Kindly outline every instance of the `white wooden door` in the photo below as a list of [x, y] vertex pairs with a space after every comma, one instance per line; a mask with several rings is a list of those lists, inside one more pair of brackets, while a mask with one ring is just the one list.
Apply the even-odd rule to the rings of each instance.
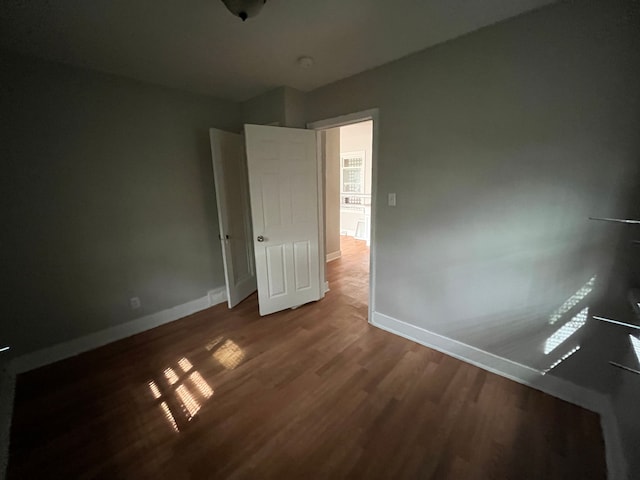
[[256, 290], [256, 280], [249, 203], [248, 180], [242, 135], [230, 133], [215, 129], [210, 129], [210, 138], [220, 233], [229, 309], [233, 307]]
[[320, 275], [318, 188], [318, 170], [316, 156], [316, 131], [267, 126], [245, 125], [245, 135], [250, 191], [259, 304], [260, 314], [264, 315], [310, 302], [321, 298]]

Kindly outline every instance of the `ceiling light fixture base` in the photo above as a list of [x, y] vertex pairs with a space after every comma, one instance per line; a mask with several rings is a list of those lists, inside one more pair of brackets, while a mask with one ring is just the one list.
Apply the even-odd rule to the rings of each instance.
[[314, 64], [314, 60], [312, 57], [308, 56], [302, 56], [297, 59], [297, 63], [300, 68], [307, 69], [311, 68]]
[[248, 18], [256, 16], [260, 11], [266, 2], [266, 0], [222, 0], [222, 1], [230, 12], [242, 19], [243, 23]]

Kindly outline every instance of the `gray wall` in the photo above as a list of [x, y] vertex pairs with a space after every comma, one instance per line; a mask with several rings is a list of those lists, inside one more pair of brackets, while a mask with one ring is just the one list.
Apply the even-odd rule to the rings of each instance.
[[[376, 311], [535, 368], [546, 368], [579, 343], [583, 348], [552, 372], [591, 388], [610, 393], [617, 379], [606, 362], [623, 339], [593, 320], [549, 355], [542, 353], [546, 339], [588, 304], [594, 313], [606, 313], [598, 303], [608, 282], [617, 232], [604, 225], [586, 220], [588, 216], [614, 216], [620, 211], [640, 157], [640, 36], [636, 1], [567, 1], [479, 31], [309, 93], [306, 105], [310, 121], [380, 107], [376, 259]], [[548, 321], [553, 312], [594, 275], [598, 278], [595, 291], [552, 326]], [[397, 192], [397, 208], [386, 206], [387, 192]]]
[[296, 89], [289, 87], [284, 87], [285, 113], [285, 121], [284, 126], [295, 128], [306, 128], [306, 94]]
[[242, 124], [252, 124], [285, 126], [286, 122], [285, 111], [286, 113], [285, 99], [286, 87], [278, 87], [263, 94], [250, 99], [241, 104], [242, 120]]
[[270, 90], [265, 93], [252, 98], [246, 101], [241, 104], [242, 118], [242, 122], [246, 124], [277, 125], [282, 127], [306, 128], [306, 95], [302, 92], [290, 87], [283, 86]]
[[[2, 343], [11, 345], [14, 356], [65, 341], [204, 296], [208, 290], [224, 285], [208, 134], [209, 126], [238, 131], [240, 127], [240, 110], [237, 104], [171, 90], [103, 74], [3, 53], [0, 57], [0, 102], [2, 110], [0, 133], [2, 228], [0, 252], [3, 300], [0, 314]], [[132, 312], [128, 298], [140, 297], [143, 307]]]
[[340, 146], [340, 127], [329, 129], [324, 132], [325, 178], [325, 219], [326, 227], [325, 231], [326, 243], [325, 254], [330, 254], [340, 252]]

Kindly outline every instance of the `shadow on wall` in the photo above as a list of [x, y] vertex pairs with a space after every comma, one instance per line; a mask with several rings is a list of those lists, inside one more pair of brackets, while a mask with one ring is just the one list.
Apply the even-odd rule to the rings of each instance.
[[[210, 126], [238, 131], [240, 124], [238, 104], [142, 83], [120, 77], [8, 53], [0, 51], [1, 75], [0, 103], [3, 107], [1, 144], [3, 163], [2, 193], [4, 204], [1, 276], [11, 302], [4, 302], [1, 317], [21, 320], [6, 323], [2, 340], [13, 347], [7, 356], [19, 356], [100, 331], [201, 298], [209, 290], [224, 284], [222, 258], [218, 241], [213, 178], [207, 130]], [[130, 298], [139, 298], [138, 306], [132, 307]]]
[[[626, 225], [614, 224], [602, 227], [615, 229], [620, 234], [609, 289], [609, 300], [618, 315], [616, 319], [640, 326], [640, 298], [639, 294], [640, 285], [640, 225]], [[617, 370], [609, 373], [615, 378], [615, 383], [610, 392], [628, 466], [628, 472], [640, 472], [640, 410], [637, 403], [640, 398], [640, 375], [634, 372], [609, 366], [609, 370]], [[616, 338], [618, 347], [612, 354], [609, 360], [640, 372], [640, 331], [619, 325], [609, 325], [608, 328]], [[628, 203], [621, 210], [620, 218], [640, 219], [640, 167], [638, 167], [630, 192]]]
[[[617, 391], [626, 383], [640, 381], [640, 376], [634, 376], [632, 372], [616, 369], [611, 362], [637, 370], [640, 365], [640, 341], [637, 337], [640, 333], [640, 305], [636, 309], [629, 294], [640, 287], [640, 246], [636, 242], [640, 237], [640, 226], [585, 220], [593, 222], [592, 230], [603, 229], [601, 248], [608, 253], [610, 260], [602, 262], [600, 268], [556, 309], [548, 315], [546, 324], [536, 332], [529, 332], [536, 340], [543, 355], [534, 365], [544, 374], [551, 373], [559, 377], [615, 397]], [[640, 219], [640, 188], [627, 180], [616, 209], [619, 218]], [[629, 178], [638, 177], [637, 172]]]
[[[548, 367], [539, 364], [542, 373], [556, 376], [601, 392], [611, 399], [628, 472], [640, 472], [640, 457], [636, 454], [640, 448], [640, 411], [637, 406], [640, 395], [640, 307], [638, 293], [640, 285], [640, 225], [605, 222], [598, 222], [598, 228], [607, 229], [612, 237], [610, 252], [612, 260], [609, 269], [604, 269], [591, 277], [548, 317], [548, 329], [554, 329], [541, 345], [542, 352], [548, 361]], [[623, 219], [640, 219], [640, 169], [630, 178], [613, 217]]]

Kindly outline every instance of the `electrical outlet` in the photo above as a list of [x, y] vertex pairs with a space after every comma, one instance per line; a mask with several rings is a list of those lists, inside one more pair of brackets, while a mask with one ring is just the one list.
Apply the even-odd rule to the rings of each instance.
[[391, 206], [395, 207], [396, 205], [396, 193], [389, 193], [388, 196], [388, 205]]
[[130, 298], [130, 305], [133, 310], [138, 309], [141, 307], [141, 303], [139, 297], [134, 297]]

